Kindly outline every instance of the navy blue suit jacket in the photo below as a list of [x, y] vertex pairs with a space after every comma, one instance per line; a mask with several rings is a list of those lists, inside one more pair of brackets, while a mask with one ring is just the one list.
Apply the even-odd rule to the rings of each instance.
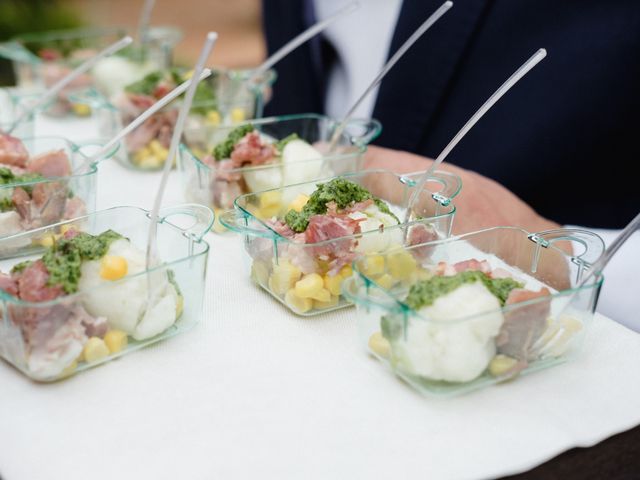
[[[543, 215], [560, 223], [613, 228], [623, 227], [640, 209], [640, 187], [633, 171], [640, 159], [640, 0], [457, 0], [453, 8], [412, 48], [387, 76], [380, 88], [373, 115], [383, 123], [383, 132], [375, 144], [435, 157], [470, 116], [513, 71], [540, 47], [548, 49], [548, 57], [511, 90], [474, 128], [450, 155], [447, 161], [478, 172], [503, 184]], [[278, 79], [266, 110], [269, 115], [323, 111], [325, 82], [328, 69], [317, 59], [330, 58], [317, 40], [302, 47], [277, 65]], [[309, 0], [263, 0], [263, 14], [268, 50], [272, 52], [313, 22]], [[391, 55], [443, 0], [404, 0], [390, 49]], [[362, 39], [362, 54], [367, 55], [367, 39]]]

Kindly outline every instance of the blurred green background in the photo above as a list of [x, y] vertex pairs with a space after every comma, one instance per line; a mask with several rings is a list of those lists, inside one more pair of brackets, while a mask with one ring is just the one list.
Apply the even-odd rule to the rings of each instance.
[[[81, 16], [73, 9], [58, 0], [0, 0], [0, 41], [5, 41], [19, 34], [77, 27], [83, 24]], [[6, 60], [0, 60], [0, 85], [11, 85], [14, 81], [10, 62]]]

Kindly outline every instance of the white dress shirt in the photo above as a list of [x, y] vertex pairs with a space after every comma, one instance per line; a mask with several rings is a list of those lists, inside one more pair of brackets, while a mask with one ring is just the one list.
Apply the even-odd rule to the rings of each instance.
[[[361, 6], [356, 12], [334, 23], [324, 33], [325, 38], [332, 44], [339, 56], [328, 77], [327, 96], [325, 103], [325, 110], [329, 116], [342, 117], [362, 93], [384, 64], [388, 56], [388, 51], [403, 0], [361, 0]], [[598, 311], [636, 331], [640, 331], [640, 233], [636, 233], [627, 242], [604, 270], [605, 280], [598, 306]], [[313, 0], [317, 20], [322, 20], [346, 4], [348, 0]], [[362, 103], [355, 113], [355, 117], [370, 117], [373, 111], [377, 94], [377, 89]], [[611, 230], [590, 229], [601, 236], [608, 246], [619, 231]]]

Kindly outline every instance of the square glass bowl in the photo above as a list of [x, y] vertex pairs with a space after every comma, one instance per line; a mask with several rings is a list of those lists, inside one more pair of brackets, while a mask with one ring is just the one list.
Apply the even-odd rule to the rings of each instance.
[[[459, 193], [461, 186], [460, 178], [447, 172], [437, 171], [420, 194], [417, 208], [408, 222], [314, 243], [303, 243], [282, 234], [272, 227], [271, 219], [282, 219], [288, 210], [288, 205], [301, 194], [308, 195], [314, 191], [317, 184], [332, 180], [331, 178], [288, 186], [262, 192], [241, 195], [234, 201], [235, 209], [222, 213], [221, 222], [225, 227], [243, 235], [252, 281], [264, 289], [293, 312], [300, 315], [311, 316], [351, 305], [350, 300], [341, 295], [341, 283], [351, 275], [350, 263], [355, 256], [368, 252], [378, 254], [396, 246], [415, 242], [425, 238], [442, 238], [450, 235], [455, 209], [451, 199]], [[399, 219], [403, 219], [403, 213], [420, 175], [403, 176], [382, 170], [346, 174], [339, 177], [363, 186], [373, 195], [386, 202]], [[301, 300], [295, 292], [299, 282], [308, 283], [315, 279], [318, 284], [318, 294], [327, 297], [307, 298]]]
[[[447, 397], [470, 391], [553, 366], [572, 358], [580, 349], [583, 337], [593, 316], [603, 279], [599, 272], [584, 285], [580, 285], [584, 273], [600, 256], [605, 248], [603, 242], [596, 234], [583, 230], [563, 229], [531, 234], [516, 227], [496, 227], [455, 237], [398, 248], [377, 256], [378, 271], [371, 272], [372, 256], [363, 256], [354, 262], [354, 275], [343, 283], [343, 294], [357, 305], [358, 336], [363, 347], [385, 364], [398, 376], [423, 395]], [[438, 296], [427, 308], [413, 309], [406, 300], [413, 284], [437, 276], [452, 276], [464, 270], [491, 271], [492, 278], [515, 278], [534, 293], [525, 294], [520, 289], [512, 301], [510, 295], [502, 306], [496, 299], [489, 305], [483, 292], [449, 294], [448, 300], [438, 303]]]
[[[157, 263], [145, 269], [144, 256], [151, 219], [148, 211], [134, 207], [115, 207], [21, 234], [25, 243], [33, 244], [44, 236], [60, 236], [72, 229], [96, 235], [110, 229], [127, 238], [139, 251], [136, 255], [128, 253], [129, 269], [125, 276], [114, 280], [101, 280], [102, 272], [76, 292], [47, 301], [23, 301], [0, 288], [0, 357], [33, 380], [44, 382], [54, 381], [114, 359], [187, 330], [195, 325], [201, 314], [207, 261], [209, 246], [202, 238], [209, 230], [213, 221], [213, 211], [200, 205], [183, 205], [162, 210], [157, 227]], [[18, 263], [37, 258], [43, 253], [41, 248], [26, 255], [0, 261], [0, 271], [7, 272]], [[133, 266], [142, 257], [142, 263], [131, 274]], [[8, 239], [0, 239], [1, 250]], [[88, 267], [81, 275], [90, 275]], [[3, 287], [7, 285], [5, 275]]]

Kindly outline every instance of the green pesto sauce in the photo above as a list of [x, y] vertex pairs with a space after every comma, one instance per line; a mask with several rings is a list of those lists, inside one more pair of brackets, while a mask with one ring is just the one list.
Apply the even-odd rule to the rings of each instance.
[[228, 135], [226, 139], [214, 147], [213, 153], [214, 157], [217, 161], [230, 158], [232, 152], [236, 144], [247, 134], [253, 131], [254, 127], [250, 124], [246, 124], [233, 129]]
[[0, 212], [5, 212], [10, 211], [14, 209], [14, 204], [11, 198], [10, 197], [6, 197], [1, 199], [0, 200]]
[[[158, 84], [164, 81], [173, 84], [177, 86], [187, 80], [184, 69], [174, 68], [167, 70], [162, 70], [149, 73], [143, 78], [126, 86], [125, 91], [129, 93], [152, 96]], [[191, 112], [204, 115], [209, 111], [216, 109], [215, 94], [212, 86], [203, 81], [198, 83], [194, 95]]]
[[453, 291], [464, 284], [481, 281], [488, 289], [499, 301], [503, 307], [509, 294], [515, 288], [522, 288], [523, 284], [510, 278], [502, 278], [492, 279], [483, 272], [470, 270], [458, 273], [452, 276], [435, 276], [427, 280], [421, 281], [413, 285], [410, 290], [405, 302], [408, 306], [415, 310], [432, 305], [436, 299]]
[[317, 189], [313, 192], [308, 201], [300, 212], [291, 209], [285, 216], [285, 221], [292, 230], [299, 233], [305, 231], [309, 223], [310, 217], [314, 215], [321, 215], [327, 212], [327, 203], [332, 201], [336, 203], [338, 210], [342, 210], [353, 204], [372, 199], [381, 212], [391, 215], [399, 223], [398, 219], [389, 209], [385, 202], [373, 196], [370, 192], [360, 185], [343, 178], [336, 178], [327, 183], [317, 184]]
[[[78, 288], [78, 284], [81, 274], [81, 265], [83, 261], [97, 260], [104, 256], [112, 242], [123, 237], [119, 233], [108, 230], [96, 236], [83, 232], [70, 239], [63, 238], [55, 242], [43, 255], [42, 260], [49, 273], [48, 286], [54, 286], [61, 285], [67, 294], [75, 293]], [[13, 272], [18, 267], [24, 269], [29, 264], [25, 265], [19, 264], [15, 266]]]
[[[16, 175], [9, 169], [5, 167], [0, 167], [0, 185], [18, 184], [23, 183], [31, 182], [41, 180], [45, 178], [43, 175], [36, 173], [27, 173], [20, 175]], [[32, 192], [32, 185], [20, 185], [30, 196]]]

